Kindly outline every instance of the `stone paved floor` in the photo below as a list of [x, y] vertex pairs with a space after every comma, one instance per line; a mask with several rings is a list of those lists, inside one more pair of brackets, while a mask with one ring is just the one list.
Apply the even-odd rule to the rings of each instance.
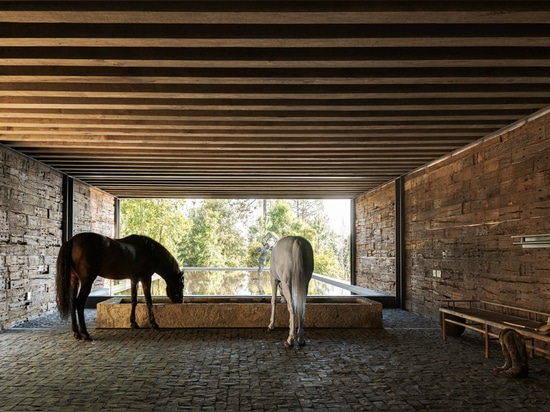
[[66, 325], [53, 314], [0, 332], [0, 410], [24, 411], [33, 410], [71, 411], [80, 410], [317, 410], [483, 410], [523, 411], [532, 410], [550, 410], [550, 387], [548, 383], [548, 362], [539, 358], [531, 361], [530, 378], [521, 380], [508, 380], [492, 371], [503, 363], [498, 342], [493, 342], [491, 359], [485, 359], [483, 343], [476, 335], [470, 334], [443, 342], [438, 323], [408, 312], [384, 309], [384, 330], [306, 330], [307, 345], [301, 349], [285, 349], [286, 330], [270, 332], [260, 329], [162, 330], [94, 330], [95, 310], [86, 311], [94, 343], [85, 343], [74, 340]]

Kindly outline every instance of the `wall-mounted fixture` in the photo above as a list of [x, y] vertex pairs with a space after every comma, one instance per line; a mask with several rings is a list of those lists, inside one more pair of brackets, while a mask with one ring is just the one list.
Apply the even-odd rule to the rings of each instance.
[[516, 245], [520, 245], [524, 248], [546, 248], [550, 247], [550, 234], [539, 234], [535, 235], [530, 235], [512, 236], [513, 239], [518, 239], [512, 244]]

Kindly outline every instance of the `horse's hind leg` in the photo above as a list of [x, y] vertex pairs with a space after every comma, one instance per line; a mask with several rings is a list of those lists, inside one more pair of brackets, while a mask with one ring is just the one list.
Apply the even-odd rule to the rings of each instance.
[[297, 335], [298, 339], [297, 339], [299, 346], [304, 346], [306, 343], [304, 336], [304, 319], [305, 305], [301, 307], [297, 307], [298, 314], [297, 315], [298, 324], [297, 329]]
[[287, 306], [289, 314], [289, 335], [285, 343], [286, 347], [293, 347], [293, 344], [296, 337], [296, 329], [295, 320], [296, 316], [293, 299], [292, 293], [289, 285], [281, 281], [282, 290], [286, 297], [287, 302]]
[[71, 310], [70, 312], [73, 335], [75, 339], [80, 340], [81, 336], [78, 325], [77, 318], [77, 306], [78, 284], [72, 286], [71, 297]]
[[275, 316], [276, 308], [277, 290], [279, 282], [279, 280], [272, 276], [271, 279], [272, 292], [271, 305], [271, 313], [270, 322], [268, 326], [268, 331], [273, 331], [275, 328]]
[[87, 298], [90, 293], [92, 285], [90, 282], [90, 284], [86, 283], [87, 284], [82, 284], [76, 302], [76, 308], [80, 327], [79, 338], [86, 341], [91, 341], [92, 339], [89, 334], [85, 322], [85, 318], [84, 311]]

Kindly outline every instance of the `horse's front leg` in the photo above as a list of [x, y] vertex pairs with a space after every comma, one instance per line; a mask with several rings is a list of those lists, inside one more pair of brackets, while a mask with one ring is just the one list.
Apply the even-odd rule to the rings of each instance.
[[153, 307], [151, 293], [151, 284], [150, 279], [146, 281], [142, 281], [142, 285], [143, 287], [148, 311], [149, 319], [150, 324], [153, 329], [158, 330], [159, 330], [159, 326], [156, 322], [153, 311]]
[[130, 324], [132, 329], [139, 329], [139, 326], [136, 321], [136, 315], [135, 315], [137, 303], [137, 281], [131, 280], [131, 305]]
[[271, 277], [272, 296], [271, 301], [271, 315], [270, 322], [268, 328], [269, 331], [273, 331], [275, 328], [275, 314], [276, 308], [277, 290], [279, 282], [279, 280], [273, 277]]

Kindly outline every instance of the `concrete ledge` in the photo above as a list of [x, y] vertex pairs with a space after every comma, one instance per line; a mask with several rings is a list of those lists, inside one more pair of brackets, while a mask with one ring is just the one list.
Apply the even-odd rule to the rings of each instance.
[[[161, 328], [267, 328], [271, 313], [270, 297], [238, 296], [189, 296], [184, 298], [184, 304], [173, 304], [166, 298], [153, 298], [155, 318]], [[348, 296], [344, 297], [307, 297], [305, 321], [305, 328], [382, 328], [382, 304], [364, 297]], [[130, 298], [113, 298], [97, 304], [96, 328], [130, 328], [129, 318], [131, 307]], [[286, 304], [277, 303], [276, 312], [276, 327], [288, 327], [289, 317]], [[140, 327], [150, 327], [144, 300], [140, 298], [136, 311], [136, 319]]]

